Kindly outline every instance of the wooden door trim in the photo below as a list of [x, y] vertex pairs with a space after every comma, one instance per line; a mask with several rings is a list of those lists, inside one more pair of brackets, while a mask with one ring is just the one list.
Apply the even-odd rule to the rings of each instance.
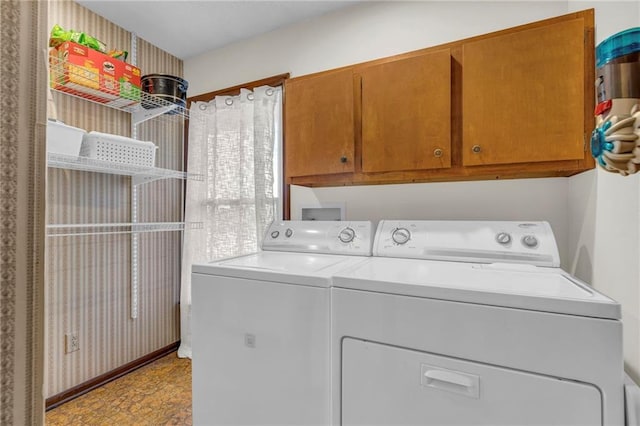
[[187, 100], [187, 108], [190, 107], [191, 102], [208, 102], [212, 100], [217, 96], [231, 96], [238, 95], [243, 88], [251, 90], [258, 87], [267, 85], [272, 87], [283, 86], [285, 81], [290, 77], [290, 73], [285, 73], [277, 75], [230, 87], [190, 97]]

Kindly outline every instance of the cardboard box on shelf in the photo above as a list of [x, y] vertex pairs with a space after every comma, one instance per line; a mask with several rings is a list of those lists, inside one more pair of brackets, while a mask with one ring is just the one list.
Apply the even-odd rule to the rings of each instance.
[[50, 51], [50, 78], [52, 88], [103, 103], [115, 106], [126, 106], [140, 101], [141, 74], [140, 69], [136, 67], [85, 46], [72, 42], [65, 42]]
[[122, 66], [122, 70], [118, 72], [118, 80], [119, 94], [121, 98], [136, 101], [140, 101], [141, 81], [141, 74], [140, 69], [124, 62], [118, 61]]

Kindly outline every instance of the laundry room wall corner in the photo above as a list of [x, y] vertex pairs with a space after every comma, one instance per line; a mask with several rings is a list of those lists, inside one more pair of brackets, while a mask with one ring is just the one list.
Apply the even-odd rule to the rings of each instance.
[[[570, 178], [519, 179], [515, 181], [490, 181], [432, 184], [381, 185], [323, 188], [291, 188], [292, 218], [296, 218], [296, 207], [323, 202], [344, 203], [348, 220], [364, 218], [376, 221], [381, 218], [438, 219], [546, 220], [551, 223], [559, 246], [562, 266], [592, 284], [599, 290], [622, 303], [627, 371], [640, 379], [640, 293], [638, 203], [640, 190], [634, 177], [624, 178], [599, 171], [590, 171]], [[547, 2], [525, 1], [483, 2], [367, 2], [256, 37], [185, 60], [185, 74], [194, 93], [202, 93], [283, 72], [290, 72], [295, 77], [414, 50], [584, 9], [595, 8], [597, 42], [620, 30], [639, 25], [640, 12], [638, 2], [624, 1], [564, 1]], [[225, 63], [213, 76], [208, 72], [212, 65]], [[402, 198], [403, 204], [393, 204], [388, 197], [396, 201]], [[478, 191], [489, 196], [484, 199], [476, 195]]]
[[595, 220], [597, 196], [597, 172], [593, 170], [569, 178], [568, 201], [568, 247], [570, 255], [570, 261], [567, 265], [567, 270], [589, 284], [593, 282], [593, 271], [594, 263], [593, 254], [595, 230]]
[[[636, 175], [625, 177], [599, 169], [571, 177], [569, 210], [570, 236], [573, 263], [572, 272], [589, 282], [598, 290], [621, 303], [622, 309], [625, 368], [627, 372], [636, 382], [640, 380], [640, 178]], [[568, 1], [569, 12], [591, 8], [595, 8], [596, 36], [596, 45], [617, 32], [640, 25], [640, 3], [628, 1]], [[592, 261], [591, 272], [584, 257], [588, 253]]]

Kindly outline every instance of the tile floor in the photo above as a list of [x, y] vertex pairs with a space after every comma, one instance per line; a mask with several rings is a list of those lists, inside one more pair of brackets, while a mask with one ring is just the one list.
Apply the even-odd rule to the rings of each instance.
[[191, 360], [177, 358], [176, 353], [172, 353], [127, 375], [122, 377], [47, 412], [45, 425], [50, 426], [82, 426], [86, 425], [95, 426], [128, 425], [150, 426], [163, 425], [184, 426], [192, 424], [191, 402], [192, 398], [191, 387]]

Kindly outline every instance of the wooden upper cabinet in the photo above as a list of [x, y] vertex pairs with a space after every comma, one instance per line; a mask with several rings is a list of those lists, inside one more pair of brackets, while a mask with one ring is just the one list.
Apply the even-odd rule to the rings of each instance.
[[361, 87], [362, 172], [378, 172], [448, 168], [451, 164], [451, 57], [449, 49], [434, 52], [363, 68], [356, 76], [356, 80], [360, 77]]
[[285, 177], [289, 185], [323, 186], [570, 176], [592, 168], [595, 164], [587, 147], [587, 138], [593, 129], [595, 65], [594, 10], [590, 9], [441, 45], [290, 80], [285, 90]]
[[288, 80], [285, 85], [286, 98], [285, 103], [285, 164], [287, 176], [307, 176], [354, 172], [354, 113], [353, 74], [351, 68], [332, 72]]
[[576, 160], [585, 160], [585, 23], [582, 17], [509, 32], [502, 32], [490, 37], [463, 43], [462, 124], [462, 165], [468, 166]]

